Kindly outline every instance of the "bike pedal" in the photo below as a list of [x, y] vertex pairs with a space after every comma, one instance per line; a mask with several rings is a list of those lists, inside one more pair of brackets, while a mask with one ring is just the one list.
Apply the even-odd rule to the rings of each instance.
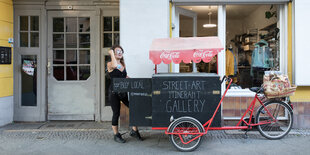
[[244, 139], [248, 139], [249, 137], [246, 133], [243, 137]]

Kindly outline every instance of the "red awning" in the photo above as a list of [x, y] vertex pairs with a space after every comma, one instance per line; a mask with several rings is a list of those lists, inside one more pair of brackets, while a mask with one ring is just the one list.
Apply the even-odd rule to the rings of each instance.
[[172, 38], [154, 39], [151, 46], [149, 53], [149, 57], [153, 62], [155, 64], [159, 64], [163, 61], [166, 64], [170, 64], [172, 60], [174, 64], [178, 64], [182, 61], [185, 63], [189, 63], [192, 61], [198, 64], [202, 60], [207, 63], [211, 61], [212, 58], [222, 50], [224, 49], [218, 37], [191, 37], [189, 38]]

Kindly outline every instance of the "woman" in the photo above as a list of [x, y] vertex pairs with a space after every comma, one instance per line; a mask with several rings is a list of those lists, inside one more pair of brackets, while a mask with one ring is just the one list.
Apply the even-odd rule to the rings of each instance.
[[[120, 101], [121, 101], [128, 107], [129, 107], [129, 103], [127, 93], [122, 93], [124, 94], [112, 92], [112, 83], [109, 88], [109, 99], [113, 113], [112, 122], [112, 127], [114, 134], [114, 140], [117, 142], [121, 143], [125, 143], [125, 141], [122, 137], [120, 133], [118, 131], [118, 122], [120, 114]], [[109, 52], [111, 59], [111, 61], [107, 63], [108, 72], [111, 78], [111, 80], [114, 78], [127, 78], [127, 74], [124, 61], [123, 54], [124, 52], [122, 47], [118, 45], [114, 45]], [[130, 131], [130, 136], [134, 137], [139, 140], [141, 141], [142, 139], [136, 126], [133, 126], [131, 132]]]

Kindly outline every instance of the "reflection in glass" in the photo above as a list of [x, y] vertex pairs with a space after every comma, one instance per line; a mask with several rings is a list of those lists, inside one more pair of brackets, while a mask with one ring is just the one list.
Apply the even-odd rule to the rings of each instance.
[[119, 39], [120, 41], [119, 34], [119, 33], [114, 33], [114, 45], [119, 45]]
[[114, 17], [114, 31], [119, 31], [119, 17]]
[[37, 106], [37, 60], [36, 55], [22, 55], [21, 58], [22, 67], [21, 72], [21, 85], [22, 89], [21, 100], [21, 106]]
[[53, 69], [53, 74], [55, 78], [56, 79], [60, 81], [63, 81], [64, 79], [64, 66], [54, 66]]
[[28, 47], [28, 32], [20, 32], [20, 47]]
[[90, 64], [90, 51], [88, 50], [83, 50], [79, 51], [79, 64]]
[[66, 34], [66, 48], [77, 48], [77, 35], [75, 34]]
[[79, 34], [79, 47], [82, 48], [90, 48], [90, 34]]
[[104, 17], [104, 31], [112, 31], [112, 17]]
[[28, 16], [20, 16], [20, 31], [28, 31]]
[[66, 53], [66, 63], [69, 64], [77, 64], [77, 51], [75, 50], [67, 50]]
[[39, 31], [39, 16], [31, 16], [30, 19], [30, 27], [31, 29], [29, 30], [34, 31]]
[[54, 50], [53, 53], [53, 64], [64, 64], [64, 51], [62, 50]]
[[90, 74], [90, 66], [80, 66], [79, 69], [79, 79], [82, 80], [87, 80], [89, 78]]
[[77, 67], [75, 66], [67, 66], [66, 69], [67, 79], [65, 80], [77, 80]]
[[62, 34], [53, 34], [53, 48], [64, 48], [64, 35]]
[[79, 32], [90, 32], [90, 18], [88, 17], [80, 17], [79, 20]]
[[77, 32], [77, 18], [76, 17], [72, 17], [70, 18], [66, 18], [66, 32]]
[[31, 32], [30, 34], [31, 40], [30, 39], [31, 42], [30, 43], [31, 47], [39, 47], [39, 33], [35, 32]]
[[64, 32], [64, 18], [53, 18], [53, 32]]
[[107, 47], [112, 47], [112, 33], [104, 33], [104, 37], [103, 42], [104, 40], [104, 45], [102, 46]]

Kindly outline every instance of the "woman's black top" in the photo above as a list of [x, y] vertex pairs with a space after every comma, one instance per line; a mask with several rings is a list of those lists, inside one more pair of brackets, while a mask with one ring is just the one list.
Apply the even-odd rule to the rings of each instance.
[[[112, 82], [113, 77], [114, 78], [126, 78], [127, 77], [127, 73], [125, 68], [123, 71], [119, 71], [121, 70], [115, 68], [112, 72], [108, 72]], [[112, 90], [112, 85], [111, 83], [109, 87], [110, 91]]]
[[109, 72], [109, 76], [110, 74], [111, 79], [114, 78], [126, 78], [127, 77], [127, 73], [125, 68], [123, 71], [119, 71], [121, 70], [115, 68], [112, 72]]

